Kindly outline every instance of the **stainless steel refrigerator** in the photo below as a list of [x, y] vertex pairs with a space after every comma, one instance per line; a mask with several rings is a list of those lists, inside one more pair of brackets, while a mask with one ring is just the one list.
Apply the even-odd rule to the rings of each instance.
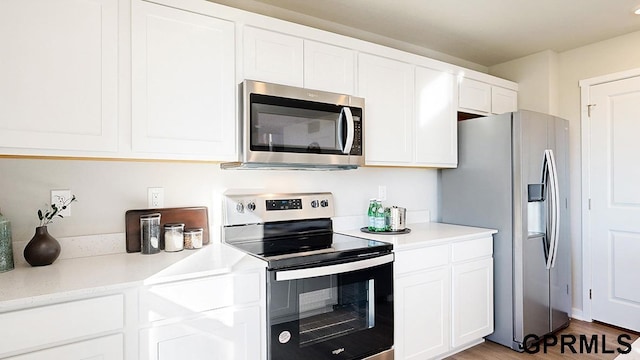
[[568, 326], [571, 306], [571, 269], [568, 206], [568, 121], [549, 115], [523, 110], [517, 112], [466, 120], [458, 122], [458, 168], [441, 170], [441, 214], [442, 222], [498, 229], [494, 236], [494, 332], [486, 338], [519, 351], [523, 351], [523, 341], [542, 336]]

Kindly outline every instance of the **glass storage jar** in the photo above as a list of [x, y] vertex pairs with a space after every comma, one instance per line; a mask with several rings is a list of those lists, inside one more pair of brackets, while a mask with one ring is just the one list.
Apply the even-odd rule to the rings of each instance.
[[183, 250], [184, 246], [184, 242], [183, 235], [185, 225], [182, 223], [175, 223], [171, 224], [164, 224], [164, 247], [165, 251], [170, 252], [174, 252]]
[[160, 223], [161, 213], [144, 214], [140, 216], [141, 249], [141, 254], [154, 254], [160, 252]]
[[202, 247], [203, 243], [203, 228], [189, 228], [184, 231], [184, 245], [185, 249], [198, 249]]

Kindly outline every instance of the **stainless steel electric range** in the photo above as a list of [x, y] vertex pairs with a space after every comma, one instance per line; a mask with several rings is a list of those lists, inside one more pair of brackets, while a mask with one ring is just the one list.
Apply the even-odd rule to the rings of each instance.
[[226, 243], [265, 261], [267, 268], [267, 346], [269, 360], [289, 360], [294, 359], [317, 360], [333, 359], [342, 360], [393, 360], [393, 257], [392, 244], [333, 233], [334, 200], [331, 193], [296, 193], [292, 194], [226, 194], [224, 200], [223, 239]]

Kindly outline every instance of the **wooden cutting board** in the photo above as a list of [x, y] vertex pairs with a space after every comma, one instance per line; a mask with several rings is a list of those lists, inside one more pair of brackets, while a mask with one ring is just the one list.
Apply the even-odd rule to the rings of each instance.
[[126, 252], [131, 253], [141, 251], [140, 234], [140, 216], [146, 214], [161, 213], [160, 224], [160, 241], [164, 245], [163, 236], [164, 238], [163, 225], [169, 223], [185, 223], [185, 228], [203, 228], [203, 244], [209, 244], [209, 237], [208, 212], [207, 207], [182, 207], [180, 208], [165, 208], [128, 210], [125, 214], [126, 236]]

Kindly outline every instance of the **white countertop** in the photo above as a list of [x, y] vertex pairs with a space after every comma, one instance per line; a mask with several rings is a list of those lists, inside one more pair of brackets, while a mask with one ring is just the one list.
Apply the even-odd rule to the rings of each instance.
[[48, 266], [36, 267], [21, 265], [10, 271], [0, 274], [0, 312], [11, 308], [34, 305], [75, 296], [88, 296], [110, 290], [211, 275], [223, 274], [233, 271], [262, 268], [266, 266], [265, 262], [223, 244], [208, 244], [199, 250], [185, 250], [173, 253], [165, 252], [149, 255], [143, 255], [139, 253], [124, 253], [59, 260]]
[[427, 223], [422, 223], [408, 224], [407, 228], [411, 229], [411, 232], [404, 234], [374, 234], [362, 232], [359, 228], [345, 231], [336, 231], [340, 233], [367, 239], [383, 241], [394, 244], [394, 250], [405, 250], [409, 249], [467, 240], [491, 235], [498, 232], [497, 230], [433, 222]]

